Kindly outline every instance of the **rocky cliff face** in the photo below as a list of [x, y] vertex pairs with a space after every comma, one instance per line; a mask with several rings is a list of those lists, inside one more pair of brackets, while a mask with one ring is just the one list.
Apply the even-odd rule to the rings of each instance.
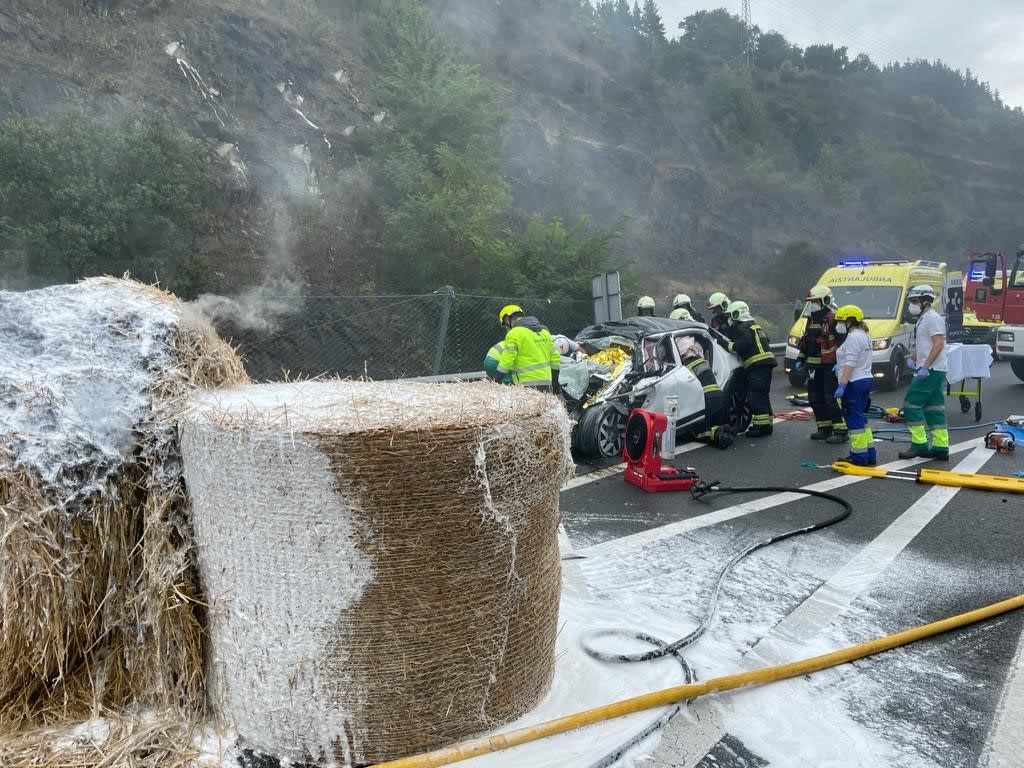
[[[847, 207], [828, 205], [817, 190], [782, 184], [769, 173], [752, 180], [734, 174], [712, 135], [701, 103], [658, 98], [658, 89], [631, 68], [596, 55], [586, 35], [542, 17], [525, 33], [498, 4], [450, 0], [432, 3], [443, 26], [503, 86], [509, 118], [503, 140], [505, 171], [522, 215], [540, 209], [587, 214], [604, 227], [627, 215], [631, 218], [618, 247], [645, 273], [696, 290], [721, 285], [723, 272], [737, 289], [755, 288], [780, 247], [796, 240], [810, 240], [827, 252], [852, 251], [938, 257], [958, 263], [967, 247], [1010, 247], [1022, 237], [1017, 220], [1024, 197], [1024, 158], [1000, 156], [997, 141], [934, 142], [926, 124], [879, 104], [840, 118], [864, 122], [894, 151], [906, 151], [927, 164], [940, 178], [947, 209], [957, 211], [961, 252], [911, 253], [869, 226]], [[279, 196], [317, 196], [324, 183], [352, 191], [353, 200], [373, 197], [363, 170], [375, 136], [389, 129], [388, 105], [376, 102], [358, 26], [338, 15], [328, 18], [312, 0], [185, 0], [179, 3], [131, 0], [108, 12], [91, 11], [75, 0], [8, 0], [0, 10], [0, 118], [16, 112], [35, 116], [80, 111], [114, 120], [140, 112], [160, 112], [209, 143], [212, 158], [231, 172], [233, 210], [212, 239], [210, 250], [228, 284], [256, 282], [271, 227], [265, 207], [253, 204], [257, 190], [264, 201]], [[568, 176], [572, 202], [560, 201]], [[355, 211], [330, 211], [342, 221]]]

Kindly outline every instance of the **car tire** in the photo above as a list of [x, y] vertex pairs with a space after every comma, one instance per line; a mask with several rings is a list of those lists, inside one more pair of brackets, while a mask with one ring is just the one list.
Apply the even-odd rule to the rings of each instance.
[[1010, 361], [1011, 368], [1014, 374], [1022, 381], [1024, 381], [1024, 359], [1014, 359]]
[[905, 366], [905, 356], [897, 352], [892, 358], [890, 372], [883, 380], [886, 389], [891, 390], [896, 390], [902, 387], [906, 380], [907, 370]]
[[787, 374], [791, 387], [801, 388], [805, 386], [807, 382], [807, 376], [806, 371], [798, 371], [794, 368], [789, 370]]
[[620, 457], [622, 452], [626, 418], [617, 408], [608, 403], [600, 403], [585, 409], [577, 424], [573, 439], [574, 446], [581, 457], [590, 459]]

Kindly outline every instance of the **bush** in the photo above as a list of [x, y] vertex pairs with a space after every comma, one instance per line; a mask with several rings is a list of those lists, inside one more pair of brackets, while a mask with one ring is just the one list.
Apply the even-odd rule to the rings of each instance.
[[93, 275], [130, 273], [142, 280], [160, 280], [162, 284], [188, 298], [210, 288], [211, 272], [195, 260], [196, 241], [206, 224], [218, 182], [202, 146], [162, 119], [132, 121], [116, 128], [78, 116], [51, 123], [18, 117], [0, 123], [0, 249], [25, 251], [29, 255], [31, 276], [42, 282], [63, 282]]

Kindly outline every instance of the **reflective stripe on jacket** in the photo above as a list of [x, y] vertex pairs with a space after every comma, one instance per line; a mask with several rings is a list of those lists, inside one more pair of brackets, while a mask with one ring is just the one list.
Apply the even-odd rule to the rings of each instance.
[[806, 327], [798, 346], [799, 352], [798, 359], [805, 361], [809, 365], [826, 365], [830, 367], [836, 363], [836, 353], [839, 345], [835, 330], [834, 314], [829, 310], [821, 310], [811, 314], [806, 323]]
[[555, 347], [551, 333], [534, 318], [525, 316], [519, 320], [513, 328], [509, 330], [505, 338], [497, 369], [498, 374], [511, 374], [513, 383], [531, 385], [550, 384], [552, 380], [552, 371], [560, 368], [560, 355]]
[[731, 327], [730, 342], [727, 348], [739, 356], [745, 369], [756, 366], [776, 366], [775, 355], [770, 350], [768, 337], [756, 322], [748, 320], [733, 323]]

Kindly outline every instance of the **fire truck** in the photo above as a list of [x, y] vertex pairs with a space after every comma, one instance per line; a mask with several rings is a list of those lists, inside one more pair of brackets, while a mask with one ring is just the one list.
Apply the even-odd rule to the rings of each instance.
[[979, 321], [1001, 323], [996, 329], [996, 351], [1000, 358], [1009, 360], [1015, 375], [1024, 382], [1024, 244], [1018, 248], [1014, 262], [1009, 270], [1003, 254], [997, 251], [971, 252], [969, 257], [964, 299], [965, 307], [974, 313]]

